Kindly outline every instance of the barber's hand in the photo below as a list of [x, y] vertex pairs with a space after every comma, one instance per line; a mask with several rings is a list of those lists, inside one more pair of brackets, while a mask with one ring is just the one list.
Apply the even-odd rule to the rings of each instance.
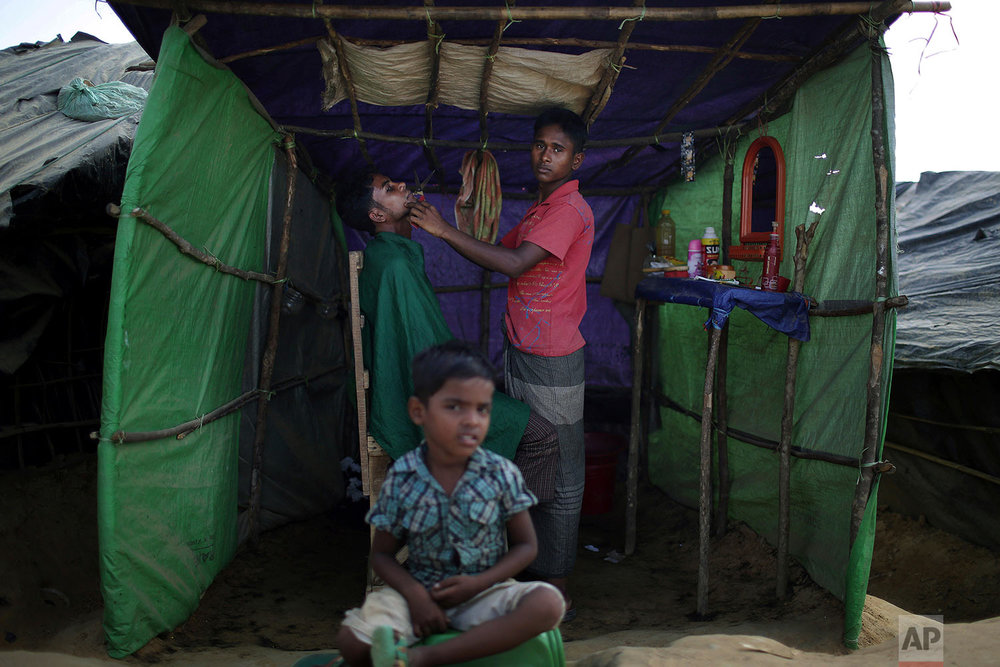
[[409, 219], [411, 223], [423, 229], [435, 237], [442, 237], [450, 226], [443, 218], [436, 208], [426, 201], [407, 202], [406, 205], [409, 209]]

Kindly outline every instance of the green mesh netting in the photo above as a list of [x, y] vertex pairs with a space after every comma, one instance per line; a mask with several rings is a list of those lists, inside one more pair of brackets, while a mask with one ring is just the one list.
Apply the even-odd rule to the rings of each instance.
[[263, 266], [268, 193], [275, 135], [269, 123], [255, 111], [244, 86], [229, 71], [212, 67], [195, 51], [183, 30], [172, 28], [164, 35], [155, 79], [135, 141], [127, 175], [117, 241], [106, 347], [98, 490], [102, 589], [105, 603], [105, 631], [110, 655], [120, 658], [138, 649], [156, 634], [185, 621], [217, 572], [230, 561], [236, 549], [238, 413], [213, 422], [180, 440], [170, 438], [132, 444], [114, 444], [115, 431], [140, 432], [168, 428], [205, 414], [239, 395], [255, 284], [217, 271], [182, 254], [160, 233], [126, 214], [140, 206], [196, 246], [237, 267], [258, 271]]
[[[840, 64], [815, 76], [797, 92], [791, 112], [762, 129], [779, 140], [784, 150], [787, 172], [785, 248], [780, 274], [793, 277], [794, 226], [820, 219], [809, 253], [804, 292], [818, 300], [875, 299], [875, 195], [871, 131], [871, 50], [865, 45]], [[857, 459], [862, 456], [872, 317], [811, 318], [811, 340], [803, 344], [799, 355], [792, 445]], [[874, 511], [870, 511], [859, 533], [853, 561], [848, 550], [852, 503], [859, 469], [826, 462], [792, 458], [791, 469], [790, 553], [806, 568], [814, 580], [845, 601], [848, 646], [857, 640], [873, 540]], [[739, 308], [730, 317], [727, 384], [729, 426], [773, 441], [779, 440], [788, 339]], [[706, 309], [667, 305], [659, 307], [659, 369], [663, 393], [685, 408], [701, 414], [707, 344]], [[731, 484], [729, 513], [776, 544], [778, 519], [778, 458], [774, 452], [730, 438], [728, 444]], [[661, 408], [662, 429], [651, 436], [649, 462], [652, 480], [682, 502], [697, 506], [700, 422], [673, 410]], [[678, 248], [710, 226], [719, 228], [723, 165], [718, 159], [699, 171], [696, 181], [671, 187], [664, 197], [677, 224]], [[743, 154], [760, 132], [754, 130], [737, 143], [733, 221], [739, 220], [740, 178]], [[891, 310], [887, 316], [883, 414], [887, 403], [895, 321]], [[889, 107], [887, 136], [891, 138], [891, 79], [887, 57], [882, 57]], [[736, 269], [759, 279], [762, 263], [734, 262]], [[889, 296], [897, 294], [895, 256], [891, 256]], [[738, 222], [733, 234], [738, 243]]]

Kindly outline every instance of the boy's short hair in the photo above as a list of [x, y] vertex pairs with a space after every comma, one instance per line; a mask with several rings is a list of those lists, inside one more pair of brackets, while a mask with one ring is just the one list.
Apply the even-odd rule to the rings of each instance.
[[370, 210], [378, 206], [373, 197], [373, 184], [375, 172], [369, 171], [343, 181], [336, 188], [336, 206], [338, 214], [343, 222], [352, 228], [374, 234], [375, 230], [374, 224], [369, 216]]
[[414, 394], [424, 405], [448, 380], [457, 379], [483, 378], [495, 383], [496, 370], [483, 353], [478, 349], [460, 340], [453, 339], [441, 344], [430, 347], [418, 353], [412, 361], [412, 367]]
[[551, 107], [542, 111], [536, 118], [534, 126], [534, 133], [537, 134], [540, 129], [552, 125], [558, 125], [573, 143], [574, 153], [582, 153], [589, 135], [586, 124], [580, 116], [571, 110], [559, 107]]

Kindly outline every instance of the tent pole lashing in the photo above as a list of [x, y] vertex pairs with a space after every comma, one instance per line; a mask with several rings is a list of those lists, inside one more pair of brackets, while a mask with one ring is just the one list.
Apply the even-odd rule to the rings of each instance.
[[289, 135], [285, 137], [284, 146], [286, 158], [287, 180], [287, 190], [284, 215], [278, 255], [276, 275], [278, 281], [271, 287], [269, 323], [266, 345], [261, 364], [259, 387], [262, 395], [258, 405], [250, 480], [250, 491], [248, 507], [249, 538], [252, 545], [257, 545], [260, 531], [259, 518], [261, 506], [261, 472], [271, 381], [277, 349], [281, 309], [283, 284], [287, 269], [296, 181], [298, 171], [294, 137]]
[[[196, 248], [188, 241], [179, 235], [165, 223], [157, 219], [141, 208], [137, 207], [131, 211], [129, 215], [143, 222], [157, 230], [177, 246], [180, 252], [220, 272], [238, 277], [244, 280], [254, 280], [268, 284], [275, 284], [279, 280], [273, 276], [262, 273], [240, 269], [224, 263], [212, 255]], [[108, 214], [115, 218], [119, 217], [121, 212], [118, 206], [110, 203], [107, 207]]]

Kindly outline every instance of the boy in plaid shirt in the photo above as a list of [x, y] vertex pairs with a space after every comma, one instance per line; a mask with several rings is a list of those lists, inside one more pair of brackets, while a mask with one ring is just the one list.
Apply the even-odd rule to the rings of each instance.
[[[537, 541], [527, 509], [537, 501], [525, 487], [520, 472], [510, 461], [479, 447], [487, 432], [494, 388], [493, 369], [482, 353], [456, 340], [421, 351], [413, 360], [414, 392], [407, 405], [411, 419], [423, 428], [425, 439], [421, 446], [398, 459], [390, 468], [378, 498], [366, 519], [376, 529], [372, 545], [372, 568], [388, 585], [368, 595], [362, 608], [348, 611], [337, 640], [344, 659], [351, 665], [439, 665], [470, 660], [506, 651], [558, 625], [564, 613], [563, 597], [557, 588], [543, 582], [518, 582], [511, 579], [536, 558]], [[464, 631], [453, 639], [431, 646], [412, 646], [416, 641], [450, 627]], [[406, 543], [409, 547], [409, 560], [406, 568], [397, 562], [394, 555]]]

